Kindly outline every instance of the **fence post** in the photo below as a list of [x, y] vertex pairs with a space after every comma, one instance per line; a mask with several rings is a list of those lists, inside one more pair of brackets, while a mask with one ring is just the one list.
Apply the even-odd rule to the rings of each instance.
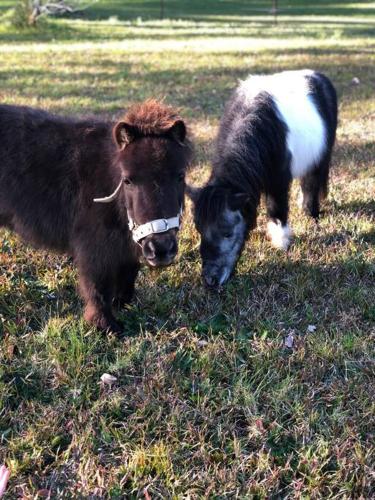
[[274, 16], [274, 23], [277, 24], [278, 20], [277, 21], [278, 7], [278, 0], [273, 0], [273, 6], [271, 10], [271, 12]]

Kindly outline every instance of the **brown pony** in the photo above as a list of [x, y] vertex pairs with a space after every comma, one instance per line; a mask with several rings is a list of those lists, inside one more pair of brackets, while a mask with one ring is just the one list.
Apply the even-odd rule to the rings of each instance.
[[4, 105], [0, 106], [0, 225], [12, 229], [30, 244], [72, 255], [79, 270], [81, 294], [85, 303], [85, 319], [100, 329], [121, 332], [120, 326], [112, 315], [112, 299], [127, 303], [132, 297], [141, 254], [151, 266], [169, 265], [177, 253], [177, 235], [183, 203], [185, 184], [184, 179], [191, 152], [184, 122], [173, 108], [152, 100], [130, 107], [121, 122], [113, 123], [91, 120], [77, 120], [55, 116], [43, 111], [30, 108]]

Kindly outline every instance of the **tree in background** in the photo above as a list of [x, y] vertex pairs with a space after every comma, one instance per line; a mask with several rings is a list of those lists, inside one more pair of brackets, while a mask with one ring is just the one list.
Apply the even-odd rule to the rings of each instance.
[[278, 5], [278, 0], [273, 0], [272, 5], [273, 3], [273, 6], [271, 10], [271, 14], [275, 15], [274, 16], [274, 20], [275, 24], [277, 23]]
[[160, 0], [160, 19], [164, 19], [164, 15], [165, 7], [164, 0]]

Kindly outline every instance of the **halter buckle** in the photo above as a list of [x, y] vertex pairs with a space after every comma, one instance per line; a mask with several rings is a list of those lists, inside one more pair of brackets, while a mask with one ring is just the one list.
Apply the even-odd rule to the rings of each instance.
[[158, 233], [165, 232], [169, 230], [169, 225], [168, 220], [164, 219], [159, 219], [157, 220], [151, 221], [150, 224], [151, 224], [153, 233]]

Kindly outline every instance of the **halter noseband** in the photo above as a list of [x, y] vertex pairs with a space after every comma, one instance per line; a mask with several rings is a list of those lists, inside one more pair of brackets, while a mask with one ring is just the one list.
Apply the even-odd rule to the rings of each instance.
[[157, 219], [138, 226], [128, 214], [129, 223], [129, 227], [132, 232], [132, 236], [134, 241], [138, 243], [142, 239], [151, 234], [154, 234], [166, 232], [170, 229], [179, 229], [180, 225], [180, 217], [182, 213], [182, 208], [177, 216], [166, 219]]
[[[134, 241], [139, 244], [140, 240], [152, 234], [156, 234], [166, 232], [171, 229], [179, 229], [180, 225], [180, 220], [182, 213], [182, 206], [180, 212], [174, 217], [166, 219], [158, 219], [139, 225], [128, 215], [128, 225]], [[122, 178], [119, 184], [111, 195], [103, 198], [94, 198], [93, 203], [110, 203], [116, 199], [124, 182], [124, 178]]]

